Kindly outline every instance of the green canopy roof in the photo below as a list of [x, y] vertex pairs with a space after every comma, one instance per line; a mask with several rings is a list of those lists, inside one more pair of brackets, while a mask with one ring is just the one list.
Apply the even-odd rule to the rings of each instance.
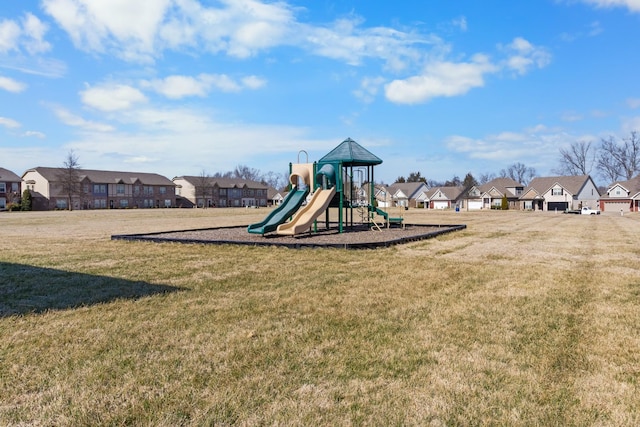
[[382, 160], [367, 150], [350, 138], [348, 138], [326, 155], [319, 160], [318, 163], [342, 162], [344, 166], [360, 166], [377, 165], [382, 163]]

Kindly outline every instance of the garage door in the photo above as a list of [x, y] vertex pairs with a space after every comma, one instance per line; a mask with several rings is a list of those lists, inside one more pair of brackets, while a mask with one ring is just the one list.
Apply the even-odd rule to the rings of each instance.
[[447, 209], [449, 206], [448, 201], [434, 201], [434, 205], [433, 203], [434, 209]]
[[630, 203], [626, 202], [604, 202], [604, 212], [630, 212]]
[[471, 210], [478, 210], [482, 209], [482, 201], [469, 201], [468, 204], [468, 209]]
[[555, 211], [555, 210], [559, 211], [563, 211], [567, 210], [568, 206], [568, 202], [549, 202], [547, 206], [548, 211]]

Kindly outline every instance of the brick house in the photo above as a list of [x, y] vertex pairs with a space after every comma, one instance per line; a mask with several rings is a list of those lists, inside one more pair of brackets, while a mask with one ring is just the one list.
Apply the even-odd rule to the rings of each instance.
[[604, 212], [618, 212], [622, 213], [629, 212], [636, 212], [640, 211], [640, 175], [639, 175], [629, 180], [613, 182], [606, 192], [606, 196], [603, 196], [600, 200], [600, 209]]
[[176, 195], [179, 206], [184, 207], [266, 207], [268, 203], [268, 186], [260, 182], [236, 178], [220, 178], [196, 176], [182, 176], [172, 178], [176, 188]]
[[[71, 199], [72, 209], [96, 209], [176, 207], [175, 185], [166, 177], [153, 173], [126, 172], [78, 169], [79, 183]], [[22, 177], [24, 184], [32, 193], [32, 206], [34, 210], [68, 209], [68, 195], [63, 191], [61, 175], [66, 170], [62, 168], [36, 167], [25, 172]]]
[[14, 173], [4, 168], [0, 168], [0, 210], [7, 209], [8, 205], [12, 203], [19, 203], [21, 198], [22, 186], [22, 179]]

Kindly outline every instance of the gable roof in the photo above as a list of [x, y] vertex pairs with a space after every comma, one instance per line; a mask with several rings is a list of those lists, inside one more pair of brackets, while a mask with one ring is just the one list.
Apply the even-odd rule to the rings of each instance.
[[[206, 177], [209, 186], [216, 186], [219, 188], [243, 188], [264, 189], [268, 189], [269, 187], [261, 182], [239, 178], [228, 178]], [[202, 179], [204, 177], [198, 176], [180, 176], [173, 179], [182, 179], [195, 186], [201, 185]]]
[[[131, 172], [111, 171], [78, 169], [78, 174], [82, 180], [86, 178], [94, 183], [125, 183], [132, 184], [139, 180], [142, 184], [153, 185], [175, 186], [175, 184], [169, 179], [161, 175], [153, 173]], [[50, 182], [58, 181], [58, 176], [65, 168], [37, 167], [24, 172], [25, 174], [31, 171], [36, 171], [42, 176]]]
[[21, 177], [17, 175], [11, 171], [8, 170], [3, 168], [0, 168], [0, 181], [5, 182], [20, 182], [22, 181]]
[[507, 177], [500, 177], [492, 180], [478, 187], [481, 193], [482, 194], [490, 192], [493, 188], [502, 195], [513, 196], [518, 196], [507, 189], [514, 188], [524, 188], [524, 185], [518, 182], [511, 178]]
[[318, 163], [341, 162], [346, 166], [358, 166], [377, 165], [382, 163], [382, 160], [364, 148], [359, 144], [350, 138], [348, 138], [319, 160]]
[[607, 193], [608, 197], [613, 197], [609, 193], [614, 187], [619, 186], [629, 192], [630, 197], [637, 195], [640, 191], [640, 175], [639, 175], [629, 180], [623, 181], [616, 181], [607, 189]]
[[425, 182], [406, 182], [404, 183], [394, 183], [388, 187], [388, 191], [393, 194], [394, 194], [399, 190], [403, 192], [409, 199], [413, 198], [418, 193], [420, 189], [424, 189], [428, 188]]
[[582, 189], [591, 178], [589, 175], [579, 175], [575, 176], [563, 176], [541, 177], [537, 177], [532, 180], [525, 191], [525, 194], [530, 188], [534, 188], [539, 194], [546, 194], [550, 189], [556, 185], [559, 185], [569, 192], [570, 194], [575, 195], [579, 194]]
[[[450, 200], [454, 201], [458, 199], [463, 192], [463, 188], [456, 186], [445, 186], [441, 187], [436, 187], [428, 191], [427, 195], [430, 200], [436, 197], [436, 196], [440, 191], [446, 200]], [[439, 200], [444, 200], [443, 198]]]

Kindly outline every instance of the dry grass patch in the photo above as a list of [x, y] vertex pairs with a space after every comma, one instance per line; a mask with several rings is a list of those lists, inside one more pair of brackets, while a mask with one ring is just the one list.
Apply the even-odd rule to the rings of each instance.
[[212, 424], [361, 425], [634, 425], [638, 423], [640, 360], [640, 266], [637, 256], [638, 215], [589, 217], [515, 212], [441, 212], [407, 211], [407, 221], [427, 224], [465, 223], [467, 230], [390, 249], [360, 251], [168, 244], [110, 241], [109, 235], [252, 223], [266, 215], [266, 211], [214, 209], [40, 213], [0, 215], [8, 235], [0, 242], [0, 425], [208, 425]]

